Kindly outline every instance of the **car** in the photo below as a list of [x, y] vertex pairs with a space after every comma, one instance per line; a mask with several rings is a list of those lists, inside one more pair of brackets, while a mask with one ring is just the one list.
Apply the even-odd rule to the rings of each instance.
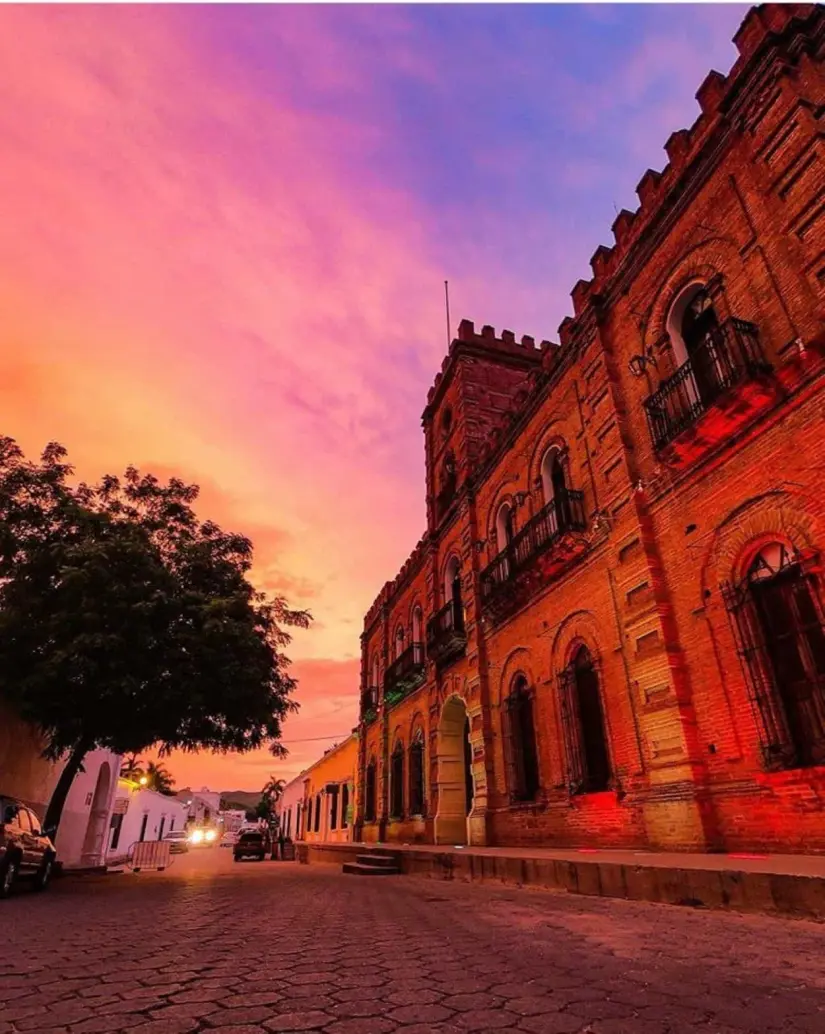
[[170, 844], [170, 854], [181, 853], [187, 853], [189, 850], [189, 836], [184, 829], [168, 831], [163, 838], [164, 841]]
[[219, 847], [233, 848], [237, 842], [239, 834], [231, 831], [227, 831], [222, 835]]
[[191, 846], [199, 848], [214, 847], [217, 841], [217, 831], [212, 828], [197, 827], [189, 832], [189, 842]]
[[255, 858], [262, 861], [272, 850], [271, 840], [268, 831], [259, 829], [247, 829], [240, 833], [237, 841], [233, 847], [233, 858], [236, 863], [244, 858]]
[[9, 895], [18, 877], [31, 879], [36, 890], [45, 890], [50, 880], [56, 856], [56, 850], [49, 836], [43, 832], [41, 822], [34, 812], [22, 802], [14, 798], [0, 794], [0, 899]]

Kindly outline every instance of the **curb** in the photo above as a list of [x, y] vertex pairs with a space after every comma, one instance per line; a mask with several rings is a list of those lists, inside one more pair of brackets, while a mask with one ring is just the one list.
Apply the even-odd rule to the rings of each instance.
[[[825, 879], [815, 876], [723, 869], [681, 868], [669, 865], [651, 865], [474, 854], [470, 851], [440, 853], [407, 851], [402, 849], [391, 849], [405, 875], [558, 891], [589, 896], [676, 905], [701, 909], [772, 915], [823, 921], [825, 917]], [[355, 852], [367, 853], [369, 849], [362, 846], [308, 844], [301, 853], [308, 862], [340, 864], [350, 860]]]

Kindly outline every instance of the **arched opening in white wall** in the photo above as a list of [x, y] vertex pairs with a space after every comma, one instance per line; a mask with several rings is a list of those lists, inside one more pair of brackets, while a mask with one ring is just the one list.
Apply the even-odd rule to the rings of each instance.
[[94, 792], [81, 855], [81, 864], [85, 866], [97, 866], [103, 864], [106, 849], [107, 823], [109, 816], [109, 800], [112, 783], [111, 769], [108, 762], [103, 762], [100, 767]]

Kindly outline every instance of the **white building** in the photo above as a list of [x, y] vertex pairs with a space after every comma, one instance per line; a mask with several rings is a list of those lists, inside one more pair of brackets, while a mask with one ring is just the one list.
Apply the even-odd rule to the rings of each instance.
[[[121, 758], [105, 750], [94, 750], [87, 755], [71, 786], [61, 818], [56, 841], [58, 860], [67, 868], [94, 867], [104, 864], [107, 834]], [[20, 799], [43, 820], [50, 800], [66, 761], [52, 762], [43, 757], [45, 742], [34, 727], [20, 720], [7, 705], [0, 702], [0, 792]]]
[[[105, 864], [107, 841], [121, 757], [103, 749], [90, 752], [84, 760], [82, 770], [77, 773], [68, 794], [60, 822], [56, 839], [57, 856], [66, 869], [97, 867]], [[53, 767], [51, 792], [56, 786], [63, 764]]]
[[177, 793], [178, 800], [185, 804], [188, 810], [189, 820], [197, 825], [213, 823], [217, 822], [220, 810], [221, 796], [220, 792], [211, 791], [204, 786], [201, 790], [194, 790], [186, 789]]
[[304, 805], [306, 793], [306, 773], [302, 773], [286, 785], [276, 807], [280, 831], [294, 841], [304, 839], [305, 831], [302, 827], [305, 813]]
[[144, 788], [126, 779], [118, 779], [108, 842], [107, 860], [111, 864], [127, 856], [132, 845], [140, 841], [161, 840], [167, 832], [186, 828], [188, 808], [174, 796], [169, 796]]
[[227, 810], [220, 813], [223, 823], [223, 828], [225, 832], [237, 832], [243, 825], [246, 820], [246, 812], [242, 810]]

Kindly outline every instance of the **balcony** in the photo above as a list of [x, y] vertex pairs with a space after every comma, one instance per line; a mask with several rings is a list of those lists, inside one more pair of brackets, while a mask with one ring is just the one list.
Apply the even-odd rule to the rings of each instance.
[[685, 363], [643, 402], [655, 450], [669, 462], [679, 464], [691, 460], [738, 429], [756, 410], [775, 397], [775, 386], [765, 379], [773, 367], [765, 360], [756, 325], [733, 317], [715, 328]]
[[377, 719], [379, 692], [377, 687], [370, 687], [362, 692], [361, 699], [361, 717], [365, 724], [369, 725]]
[[451, 600], [431, 618], [427, 626], [427, 653], [439, 667], [444, 667], [464, 654], [466, 647], [466, 636], [463, 611], [460, 605]]
[[423, 643], [411, 643], [388, 668], [385, 677], [385, 702], [391, 706], [419, 687], [425, 680], [425, 652]]
[[560, 493], [522, 528], [481, 574], [482, 605], [496, 620], [519, 608], [542, 585], [553, 577], [583, 551], [585, 544], [582, 540], [570, 538], [571, 533], [584, 530], [586, 526], [583, 492], [574, 490], [566, 490]]

